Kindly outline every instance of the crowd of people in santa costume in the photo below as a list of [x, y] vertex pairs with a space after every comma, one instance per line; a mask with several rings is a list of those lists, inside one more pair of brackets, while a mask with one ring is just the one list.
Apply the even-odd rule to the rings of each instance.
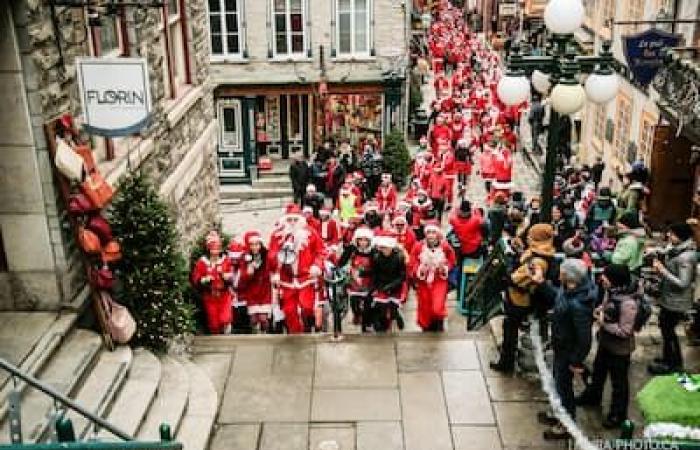
[[[297, 203], [289, 204], [267, 241], [258, 232], [250, 231], [234, 239], [227, 249], [223, 249], [220, 236], [213, 231], [205, 241], [209, 254], [198, 261], [193, 272], [193, 283], [203, 289], [203, 302], [210, 333], [286, 331], [290, 333], [308, 332], [321, 329], [328, 300], [323, 278], [330, 266], [347, 270], [347, 288], [354, 323], [364, 331], [382, 332], [405, 326], [401, 311], [411, 288], [417, 293], [417, 323], [424, 331], [443, 331], [447, 314], [448, 274], [460, 261], [443, 233], [444, 214], [461, 244], [460, 256], [475, 256], [481, 251], [488, 217], [463, 197], [477, 158], [490, 204], [504, 203], [510, 192], [518, 108], [508, 108], [497, 100], [495, 86], [500, 76], [499, 59], [464, 23], [461, 11], [445, 1], [435, 15], [429, 34], [428, 58], [432, 61], [436, 99], [433, 103], [428, 135], [420, 138], [420, 149], [414, 157], [411, 180], [406, 191], [400, 194], [389, 173], [382, 174], [380, 184], [369, 189], [363, 183], [368, 177], [359, 170], [348, 174], [337, 191], [325, 198], [315, 184], [310, 184]], [[332, 148], [324, 148], [334, 161]]]

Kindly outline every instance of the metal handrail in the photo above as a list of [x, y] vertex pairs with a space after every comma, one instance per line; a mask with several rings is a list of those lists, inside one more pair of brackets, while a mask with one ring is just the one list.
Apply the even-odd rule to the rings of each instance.
[[28, 384], [42, 392], [69, 409], [71, 409], [90, 421], [107, 430], [115, 436], [126, 441], [134, 441], [134, 437], [114, 426], [105, 420], [94, 414], [64, 395], [30, 375], [23, 372], [16, 366], [4, 359], [0, 357], [0, 368], [10, 373], [13, 377], [17, 377], [23, 380]]

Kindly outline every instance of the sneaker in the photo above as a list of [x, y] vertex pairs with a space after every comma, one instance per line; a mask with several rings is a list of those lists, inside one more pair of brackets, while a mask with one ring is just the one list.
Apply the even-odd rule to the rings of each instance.
[[571, 436], [562, 425], [554, 425], [549, 429], [543, 432], [543, 438], [546, 440], [560, 440], [569, 439]]
[[558, 419], [554, 416], [548, 411], [540, 411], [542, 412], [538, 412], [537, 417], [538, 422], [544, 425], [551, 426], [557, 425], [559, 423]]

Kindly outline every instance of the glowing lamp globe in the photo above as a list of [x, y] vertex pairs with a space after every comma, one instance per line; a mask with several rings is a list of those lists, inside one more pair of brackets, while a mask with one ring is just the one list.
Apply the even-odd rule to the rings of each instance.
[[552, 32], [559, 34], [570, 34], [577, 30], [583, 23], [585, 12], [583, 4], [581, 0], [550, 0], [545, 8], [544, 15], [545, 26]]
[[525, 76], [507, 76], [502, 77], [497, 86], [497, 94], [500, 100], [507, 106], [512, 106], [520, 104], [527, 100], [530, 92], [530, 84]]
[[549, 75], [539, 70], [534, 70], [531, 77], [532, 84], [536, 91], [541, 94], [545, 95], [548, 93], [551, 86], [551, 83], [549, 79]]
[[580, 110], [583, 106], [586, 98], [586, 94], [584, 89], [579, 83], [575, 82], [570, 84], [566, 83], [558, 83], [552, 90], [550, 97], [552, 106], [555, 111], [563, 115], [572, 114]]
[[603, 74], [593, 73], [586, 78], [585, 89], [588, 99], [597, 104], [604, 104], [616, 97], [619, 87], [619, 82], [618, 77], [615, 73]]

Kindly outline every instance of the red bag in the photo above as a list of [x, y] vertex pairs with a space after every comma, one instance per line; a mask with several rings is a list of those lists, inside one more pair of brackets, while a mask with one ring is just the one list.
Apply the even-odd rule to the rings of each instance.
[[258, 160], [258, 169], [261, 170], [272, 170], [272, 160], [268, 157], [260, 157]]
[[101, 209], [107, 205], [111, 200], [114, 193], [113, 189], [106, 181], [99, 172], [95, 171], [87, 176], [86, 180], [81, 185], [82, 192], [88, 197], [95, 208]]
[[86, 214], [95, 210], [95, 209], [91, 202], [84, 194], [80, 193], [75, 193], [77, 194], [72, 194], [69, 200], [67, 209], [70, 215], [82, 215]]
[[114, 287], [115, 278], [113, 273], [106, 264], [99, 268], [92, 268], [90, 272], [90, 276], [92, 285], [98, 289], [103, 290], [110, 290]]
[[80, 226], [78, 230], [78, 241], [81, 248], [85, 253], [90, 254], [99, 254], [101, 251], [101, 245], [99, 237], [92, 231]]
[[80, 155], [83, 160], [84, 168], [87, 174], [93, 173], [96, 169], [96, 165], [93, 154], [92, 150], [88, 146], [84, 145], [79, 145], [74, 147], [74, 151]]
[[120, 244], [116, 241], [112, 240], [105, 245], [102, 251], [102, 261], [105, 263], [115, 262], [121, 259], [122, 257], [121, 249]]
[[110, 224], [99, 213], [90, 217], [90, 218], [87, 224], [87, 228], [98, 236], [102, 244], [106, 244], [112, 240], [113, 236]]

